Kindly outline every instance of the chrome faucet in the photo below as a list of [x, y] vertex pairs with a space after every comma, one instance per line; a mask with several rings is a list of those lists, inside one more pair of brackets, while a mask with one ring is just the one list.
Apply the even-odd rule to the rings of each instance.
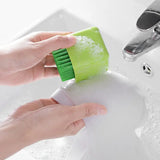
[[140, 31], [140, 32], [130, 43], [126, 45], [123, 51], [123, 55], [126, 60], [130, 61], [134, 61], [140, 56], [146, 53], [159, 46], [160, 46], [160, 0], [155, 0], [143, 13], [139, 18], [137, 22], [137, 27]]

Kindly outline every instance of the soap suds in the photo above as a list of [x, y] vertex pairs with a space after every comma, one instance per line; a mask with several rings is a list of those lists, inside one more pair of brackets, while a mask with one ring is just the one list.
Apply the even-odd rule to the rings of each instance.
[[157, 94], [149, 89], [146, 89], [146, 93], [148, 94], [146, 98], [146, 104], [148, 115], [146, 120], [143, 126], [137, 129], [136, 132], [137, 135], [143, 144], [144, 147], [146, 151], [147, 154], [148, 152], [148, 156], [153, 160], [159, 160], [160, 154], [160, 99], [159, 101], [160, 94]]
[[90, 49], [90, 53], [92, 56], [96, 56], [97, 58], [100, 57], [100, 53], [102, 53], [104, 51], [99, 44], [97, 44], [91, 39], [85, 36], [76, 36], [77, 42], [75, 46], [75, 47], [80, 48], [86, 50], [88, 47], [89, 45]]
[[[89, 149], [89, 153], [90, 159], [99, 159], [103, 160], [110, 159], [124, 159], [130, 156], [132, 160], [145, 160], [145, 153], [141, 152], [141, 146], [139, 146], [139, 141], [140, 141], [134, 133], [134, 131], [140, 124], [142, 119], [145, 112], [145, 106], [143, 94], [141, 95], [137, 87], [133, 84], [129, 82], [127, 78], [120, 75], [112, 72], [108, 72], [104, 75], [98, 76], [88, 80], [81, 81], [80, 83], [76, 84], [72, 82], [65, 88], [69, 95], [73, 100], [75, 104], [80, 104], [86, 102], [92, 102], [99, 103], [107, 107], [108, 112], [106, 116], [92, 117], [85, 120], [86, 125], [87, 129]], [[109, 149], [106, 153], [106, 148]], [[134, 151], [136, 146], [136, 152]], [[130, 146], [129, 148], [125, 146]], [[116, 149], [116, 154], [114, 153]]]
[[44, 140], [34, 144], [33, 145], [26, 148], [25, 149], [30, 155], [31, 156], [36, 160], [64, 160], [68, 154], [71, 149], [71, 148], [73, 141], [68, 138], [59, 138], [61, 139], [56, 139]]
[[[145, 99], [147, 111], [148, 112], [146, 118], [144, 122], [140, 127], [135, 130], [137, 136], [142, 144], [144, 149], [150, 158], [152, 160], [159, 160], [160, 154], [160, 98], [159, 100], [160, 94], [156, 94], [156, 93], [149, 89], [146, 89], [143, 93], [147, 94]], [[59, 145], [59, 143], [55, 143], [55, 141], [53, 140], [48, 140], [50, 141], [46, 141], [40, 142], [37, 144], [31, 146], [29, 152], [36, 160], [45, 159], [50, 159], [59, 160], [64, 159], [69, 152], [72, 147], [73, 141], [72, 141], [65, 143], [64, 142]], [[82, 82], [77, 86], [78, 85], [73, 85], [73, 81], [68, 86], [66, 89], [70, 92], [74, 90], [74, 95], [80, 95], [82, 92], [81, 90], [84, 84], [82, 83], [85, 83], [88, 87], [94, 83], [92, 79], [92, 83], [88, 80], [87, 80]], [[132, 108], [128, 108], [128, 105], [123, 112], [127, 110], [129, 112], [137, 106], [135, 106]], [[133, 117], [133, 119], [137, 120], [137, 115], [135, 119], [135, 113], [134, 115], [132, 111]], [[92, 89], [95, 91], [99, 84]], [[98, 97], [100, 93], [98, 91], [96, 97]], [[98, 78], [103, 79], [103, 75], [102, 77], [96, 77]], [[108, 121], [113, 118], [111, 116], [108, 120]], [[77, 96], [77, 101], [79, 101], [79, 97]], [[127, 141], [125, 136], [124, 140], [122, 141]], [[115, 92], [116, 90], [119, 87], [115, 87]], [[118, 116], [121, 112], [118, 112], [117, 115]], [[111, 103], [116, 103], [119, 101], [115, 102], [114, 101]], [[108, 112], [107, 117], [110, 116]], [[97, 130], [94, 134], [96, 135]], [[105, 100], [105, 94], [104, 96], [103, 94], [104, 98]], [[102, 88], [103, 92], [104, 88]], [[94, 127], [95, 124], [92, 126]], [[120, 128], [119, 131], [121, 131]], [[109, 105], [108, 108], [110, 107]]]

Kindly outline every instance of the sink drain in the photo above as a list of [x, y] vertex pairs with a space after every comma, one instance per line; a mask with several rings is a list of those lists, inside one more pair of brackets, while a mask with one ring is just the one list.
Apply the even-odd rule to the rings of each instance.
[[152, 68], [146, 63], [145, 63], [142, 65], [143, 71], [147, 76], [151, 76], [152, 74]]

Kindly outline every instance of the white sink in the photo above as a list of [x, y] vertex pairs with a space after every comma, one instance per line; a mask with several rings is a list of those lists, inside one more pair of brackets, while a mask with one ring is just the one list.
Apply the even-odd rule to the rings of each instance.
[[[160, 79], [159, 64], [158, 60], [160, 57], [158, 53], [160, 49], [153, 50], [154, 53], [149, 53], [139, 58], [136, 62], [132, 63], [126, 62], [123, 58], [121, 53], [125, 43], [131, 39], [116, 38], [116, 36], [111, 36], [111, 34], [107, 29], [106, 31], [102, 25], [99, 26], [94, 20], [94, 24], [90, 24], [86, 21], [81, 19], [76, 16], [65, 10], [59, 10], [48, 17], [41, 22], [25, 32], [22, 36], [30, 32], [42, 30], [51, 31], [61, 30], [64, 31], [76, 31], [95, 25], [100, 28], [102, 35], [108, 49], [110, 57], [109, 71], [116, 72], [126, 77], [130, 81], [136, 84], [136, 85], [142, 92], [145, 97], [145, 104], [144, 113], [148, 113], [146, 117], [141, 117], [142, 119], [146, 118], [140, 126], [135, 132], [139, 145], [138, 149], [135, 147], [135, 154], [136, 160], [157, 160], [160, 155], [160, 102], [159, 98], [160, 94], [160, 90], [159, 79]], [[5, 105], [5, 108], [1, 107], [0, 109], [1, 113], [1, 120], [5, 119], [13, 110], [22, 104], [32, 100], [41, 98], [48, 97], [59, 87], [64, 85], [66, 83], [61, 83], [60, 78], [52, 78], [48, 79], [42, 80], [22, 86], [16, 87], [5, 87], [1, 86], [0, 88], [4, 93], [0, 93], [1, 99], [4, 99], [0, 103], [1, 106]], [[36, 159], [35, 157], [39, 158], [39, 156], [43, 156], [42, 159], [48, 160], [57, 158], [65, 160], [70, 160], [67, 157], [73, 143], [74, 143], [75, 147], [80, 147], [84, 148], [87, 145], [78, 146], [83, 138], [85, 138], [79, 135], [84, 133], [84, 129], [78, 136], [77, 142], [75, 144], [76, 139], [72, 137], [66, 139], [52, 140], [40, 142], [31, 146], [24, 150], [9, 158], [9, 160], [20, 159], [23, 154], [25, 155], [26, 159]], [[151, 70], [151, 74], [147, 75], [143, 70], [144, 64], [150, 66]], [[81, 153], [77, 148], [74, 157], [78, 159], [78, 154], [86, 156], [88, 148]], [[106, 154], [113, 154], [113, 151], [106, 150]], [[124, 160], [133, 159], [132, 158], [122, 159]], [[143, 108], [139, 108], [141, 113]], [[114, 154], [117, 154], [115, 149]], [[111, 158], [110, 158], [110, 160], [116, 160]], [[85, 156], [84, 159], [88, 160]]]

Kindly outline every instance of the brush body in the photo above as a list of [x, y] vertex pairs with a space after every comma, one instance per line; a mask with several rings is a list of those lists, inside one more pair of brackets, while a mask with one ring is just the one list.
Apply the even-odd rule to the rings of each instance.
[[97, 27], [93, 27], [71, 34], [72, 35], [76, 37], [77, 41], [75, 45], [69, 48], [65, 49], [61, 49], [57, 51], [53, 51], [53, 55], [59, 72], [62, 80], [63, 81], [70, 79], [75, 78], [76, 82], [78, 82], [84, 80], [101, 73], [105, 72], [108, 68], [108, 59], [109, 55], [102, 38], [98, 28]]

